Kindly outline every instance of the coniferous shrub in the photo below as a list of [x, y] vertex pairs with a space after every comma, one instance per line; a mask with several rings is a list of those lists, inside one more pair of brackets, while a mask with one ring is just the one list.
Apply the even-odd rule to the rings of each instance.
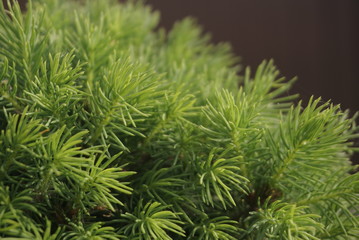
[[191, 18], [176, 24], [168, 33], [157, 27], [159, 15], [139, 1], [131, 1], [121, 4], [108, 0], [69, 1], [55, 0], [35, 0], [29, 3], [26, 13], [22, 13], [17, 2], [8, 2], [9, 11], [0, 4], [0, 239], [135, 239], [252, 240], [275, 239], [282, 240], [357, 239], [359, 232], [359, 175], [349, 161], [350, 154], [355, 150], [350, 141], [357, 136], [355, 121], [337, 106], [313, 97], [305, 104], [286, 92], [294, 82], [282, 78], [272, 61], [265, 61], [254, 71], [242, 70], [227, 44], [213, 45]]

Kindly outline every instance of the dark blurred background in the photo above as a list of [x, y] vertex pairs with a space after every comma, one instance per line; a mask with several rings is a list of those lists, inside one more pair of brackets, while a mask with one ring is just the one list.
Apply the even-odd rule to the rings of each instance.
[[291, 78], [295, 75], [299, 78], [292, 92], [298, 92], [304, 98], [308, 98], [312, 95], [321, 96], [326, 100], [330, 99], [335, 103], [341, 103], [343, 109], [350, 108], [352, 113], [359, 110], [359, 94], [357, 94], [359, 83], [359, 0], [225, 0], [147, 0], [148, 3], [161, 12], [161, 25], [168, 29], [172, 26], [174, 22], [186, 16], [194, 16], [207, 32], [212, 34], [214, 42], [230, 42], [236, 54], [242, 57], [242, 64], [255, 67], [264, 59], [273, 58], [284, 76]]
[[303, 99], [307, 99], [312, 95], [317, 97], [322, 96], [324, 100], [331, 100], [337, 104], [341, 103], [342, 109], [349, 108], [352, 114], [359, 110], [359, 94], [357, 94], [359, 83], [359, 0], [147, 0], [148, 3], [161, 12], [161, 26], [170, 29], [174, 22], [191, 15], [196, 18], [205, 31], [211, 33], [215, 43], [225, 41], [232, 44], [235, 54], [242, 57], [241, 63], [255, 68], [263, 59], [273, 58], [284, 76], [291, 78], [295, 76], [299, 78], [291, 93], [299, 93]]

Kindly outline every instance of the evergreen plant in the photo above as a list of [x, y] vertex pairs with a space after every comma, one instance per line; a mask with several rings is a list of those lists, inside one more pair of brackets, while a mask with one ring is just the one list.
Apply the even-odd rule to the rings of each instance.
[[168, 240], [172, 239], [217, 240], [313, 240], [324, 239], [353, 240], [359, 237], [359, 175], [348, 159], [355, 149], [351, 144], [358, 134], [354, 119], [338, 106], [312, 97], [305, 104], [287, 93], [294, 80], [287, 81], [279, 73], [272, 61], [265, 61], [252, 73], [248, 67], [242, 72], [238, 61], [227, 44], [212, 44], [192, 19], [181, 20], [168, 32], [158, 28], [159, 14], [140, 1], [130, 1], [120, 4], [110, 0], [67, 1], [61, 0], [30, 0], [26, 12], [22, 14], [18, 2], [8, 0], [8, 11], [0, 4], [0, 239], [72, 240], [91, 239]]

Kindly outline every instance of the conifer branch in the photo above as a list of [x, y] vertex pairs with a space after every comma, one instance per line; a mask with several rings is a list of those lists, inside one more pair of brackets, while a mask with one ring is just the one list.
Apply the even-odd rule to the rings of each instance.
[[359, 136], [354, 117], [340, 107], [313, 97], [305, 104], [292, 102], [299, 96], [287, 94], [296, 79], [286, 81], [272, 61], [263, 61], [253, 73], [248, 67], [241, 73], [242, 67], [227, 44], [211, 44], [209, 35], [205, 35], [194, 19], [188, 18], [178, 22], [168, 33], [158, 28], [159, 15], [141, 1], [89, 0], [79, 2], [70, 0], [30, 0], [26, 11], [22, 13], [16, 0], [8, 0], [9, 10], [0, 2], [0, 239], [41, 239], [45, 240], [76, 239], [138, 239], [263, 240], [267, 239], [290, 240], [315, 240], [322, 239], [355, 240], [359, 233], [359, 174], [349, 160], [352, 153], [358, 150], [353, 143]]

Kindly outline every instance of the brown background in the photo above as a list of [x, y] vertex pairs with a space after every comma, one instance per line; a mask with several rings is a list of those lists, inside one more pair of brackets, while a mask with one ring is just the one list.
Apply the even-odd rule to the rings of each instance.
[[242, 64], [255, 67], [264, 59], [273, 58], [284, 76], [291, 78], [295, 76], [300, 77], [291, 92], [298, 93], [306, 100], [311, 96], [322, 96], [325, 101], [330, 99], [337, 104], [341, 103], [343, 109], [351, 108], [351, 114], [359, 110], [359, 97], [357, 93], [359, 84], [359, 0], [147, 0], [148, 3], [161, 12], [161, 26], [169, 29], [174, 22], [186, 16], [194, 16], [207, 32], [212, 34], [214, 42], [226, 41], [231, 43], [236, 54], [242, 57]]
[[297, 75], [299, 79], [295, 86], [294, 92], [299, 92], [305, 99], [312, 95], [321, 96], [327, 100], [331, 99], [336, 103], [342, 103], [343, 108], [350, 108], [354, 111], [359, 111], [359, 96], [357, 92], [359, 84], [359, 69], [358, 65], [359, 49], [359, 0], [354, 0], [147, 0], [153, 7], [161, 11], [162, 25], [168, 28], [177, 20], [189, 15], [196, 17], [206, 31], [212, 33], [214, 42], [227, 41], [231, 43], [236, 54], [242, 57], [242, 64], [255, 67], [264, 59], [273, 58], [283, 74], [289, 78]]

